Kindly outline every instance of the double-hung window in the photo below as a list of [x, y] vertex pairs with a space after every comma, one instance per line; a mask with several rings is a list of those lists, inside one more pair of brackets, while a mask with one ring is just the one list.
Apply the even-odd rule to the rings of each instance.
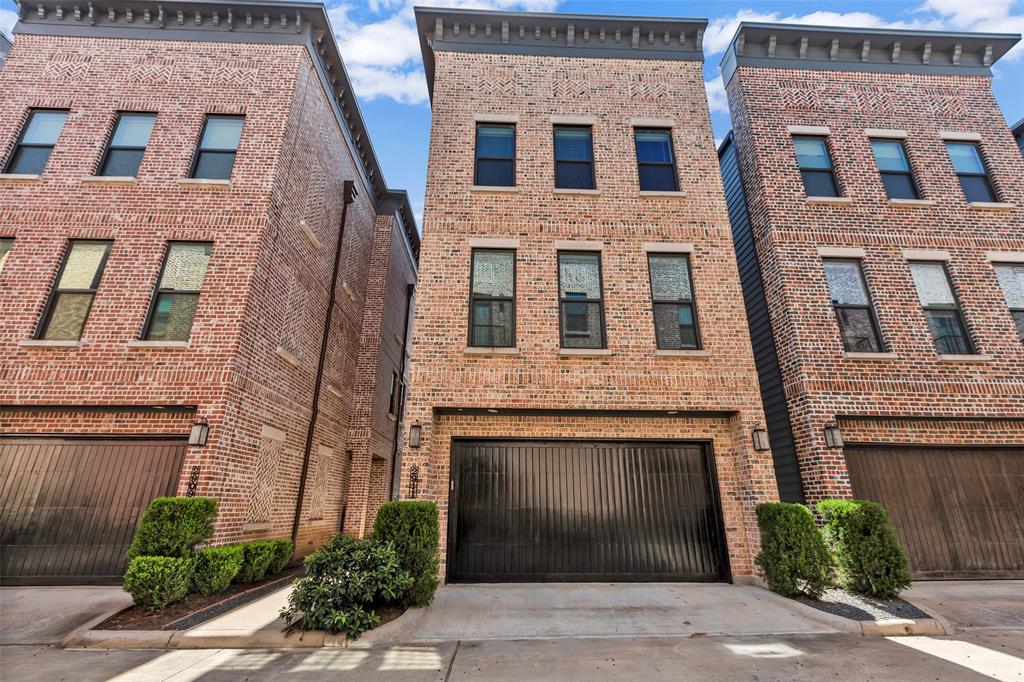
[[225, 180], [230, 179], [238, 148], [244, 120], [243, 116], [221, 115], [207, 115], [189, 177], [200, 179], [216, 179]]
[[822, 137], [802, 137], [798, 136], [793, 138], [794, 146], [798, 164], [806, 195], [810, 197], [836, 197], [840, 196], [833, 165], [826, 139]]
[[570, 189], [595, 189], [595, 184], [592, 139], [592, 129], [588, 126], [575, 126], [559, 125], [554, 127], [555, 171], [555, 187]]
[[513, 347], [515, 343], [515, 250], [474, 249], [472, 253], [471, 277], [469, 345], [473, 347]]
[[133, 177], [137, 175], [141, 162], [150, 138], [156, 115], [152, 113], [137, 113], [123, 112], [118, 117], [109, 143], [100, 167], [99, 176]]
[[80, 339], [109, 256], [111, 241], [75, 240], [70, 243], [37, 333], [37, 338], [47, 340], [76, 341]]
[[700, 341], [698, 333], [689, 260], [685, 254], [653, 254], [648, 254], [648, 262], [657, 348], [668, 350], [695, 350], [700, 348]]
[[5, 169], [6, 173], [15, 174], [38, 175], [42, 173], [53, 150], [67, 118], [68, 112], [64, 110], [39, 110], [32, 110]]
[[604, 319], [600, 254], [596, 252], [558, 252], [561, 344], [562, 348], [576, 348], [599, 349], [605, 348]]
[[945, 265], [940, 262], [911, 262], [909, 266], [938, 353], [956, 355], [973, 354], [973, 348], [967, 333], [960, 307], [952, 288]]
[[827, 260], [823, 263], [830, 296], [837, 320], [845, 352], [856, 352], [877, 353], [883, 351], [877, 321], [860, 262], [856, 260]]
[[511, 187], [515, 186], [515, 124], [478, 123], [476, 133], [476, 151], [474, 184], [478, 186]]
[[0, 273], [2, 273], [6, 261], [13, 244], [13, 238], [0, 238]]
[[972, 142], [946, 141], [946, 147], [963, 192], [968, 202], [996, 202], [997, 198], [984, 162], [977, 144]]
[[1008, 263], [1006, 264], [995, 264], [996, 275], [1002, 289], [1006, 303], [1009, 308], [1017, 329], [1018, 335], [1024, 343], [1024, 263]]
[[143, 334], [143, 339], [157, 341], [188, 341], [191, 331], [212, 248], [212, 244], [205, 242], [171, 242], [168, 247], [156, 290]]
[[678, 191], [678, 179], [675, 164], [671, 133], [670, 129], [646, 129], [638, 128], [634, 131], [637, 159], [640, 191]]
[[920, 199], [920, 194], [911, 169], [903, 142], [899, 140], [883, 139], [871, 139], [871, 145], [872, 151], [884, 186], [889, 199]]

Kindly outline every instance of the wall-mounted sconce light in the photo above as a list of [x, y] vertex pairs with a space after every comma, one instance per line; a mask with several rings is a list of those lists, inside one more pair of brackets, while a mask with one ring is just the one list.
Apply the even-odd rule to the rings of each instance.
[[768, 433], [764, 428], [755, 428], [752, 433], [754, 451], [766, 451], [770, 449], [770, 445]]
[[422, 426], [417, 422], [410, 426], [409, 435], [409, 448], [418, 448], [421, 446]]
[[197, 421], [192, 425], [188, 441], [188, 445], [199, 446], [204, 446], [207, 442], [209, 431], [209, 425], [204, 421]]
[[833, 424], [825, 427], [824, 434], [827, 447], [832, 448], [843, 448], [843, 441], [840, 429], [837, 425]]

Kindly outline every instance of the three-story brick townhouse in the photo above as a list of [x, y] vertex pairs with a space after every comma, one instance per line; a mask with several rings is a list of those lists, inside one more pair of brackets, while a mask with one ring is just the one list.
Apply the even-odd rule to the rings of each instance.
[[992, 65], [1018, 41], [1019, 36], [742, 23], [721, 62], [734, 130], [720, 151], [724, 179], [782, 498], [812, 503], [829, 497], [873, 499], [885, 505], [908, 553], [913, 574], [919, 578], [1024, 576], [1024, 290], [1024, 161], [992, 94]]
[[0, 73], [0, 436], [3, 581], [72, 582], [117, 579], [138, 515], [155, 495], [201, 495], [220, 500], [214, 544], [261, 538], [294, 538], [302, 555], [343, 528], [359, 535], [373, 519], [374, 506], [389, 496], [418, 246], [417, 231], [405, 193], [387, 189], [324, 10], [320, 3], [120, 0], [73, 4], [46, 1], [20, 6], [17, 41]]
[[400, 487], [401, 497], [435, 500], [441, 509], [443, 571], [447, 581], [750, 580], [758, 544], [754, 506], [777, 496], [737, 269], [701, 73], [704, 20], [420, 9], [416, 13], [432, 104], [433, 118]]

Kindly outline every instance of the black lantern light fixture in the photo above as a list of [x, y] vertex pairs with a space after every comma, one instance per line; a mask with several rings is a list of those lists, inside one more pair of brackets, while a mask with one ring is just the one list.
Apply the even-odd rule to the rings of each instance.
[[410, 426], [409, 435], [409, 448], [418, 448], [421, 446], [422, 426], [417, 422]]
[[753, 430], [752, 434], [754, 450], [759, 452], [768, 451], [770, 448], [768, 433], [764, 428], [758, 427]]
[[188, 444], [194, 446], [204, 446], [207, 442], [209, 431], [209, 426], [205, 419], [194, 423], [191, 428], [188, 440]]
[[843, 448], [843, 441], [840, 429], [837, 424], [832, 424], [825, 427], [824, 434], [827, 447], [832, 448]]

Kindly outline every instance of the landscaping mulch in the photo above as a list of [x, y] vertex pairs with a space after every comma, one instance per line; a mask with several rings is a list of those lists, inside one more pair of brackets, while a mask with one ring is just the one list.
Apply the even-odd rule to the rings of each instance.
[[883, 600], [834, 588], [830, 588], [817, 600], [804, 596], [797, 599], [804, 604], [825, 612], [858, 621], [878, 621], [896, 618], [913, 620], [930, 619], [930, 615], [913, 605], [901, 599]]
[[254, 600], [287, 585], [304, 571], [300, 565], [277, 575], [252, 584], [231, 584], [224, 593], [213, 595], [190, 594], [181, 600], [157, 611], [135, 606], [128, 607], [94, 627], [99, 630], [185, 630]]

